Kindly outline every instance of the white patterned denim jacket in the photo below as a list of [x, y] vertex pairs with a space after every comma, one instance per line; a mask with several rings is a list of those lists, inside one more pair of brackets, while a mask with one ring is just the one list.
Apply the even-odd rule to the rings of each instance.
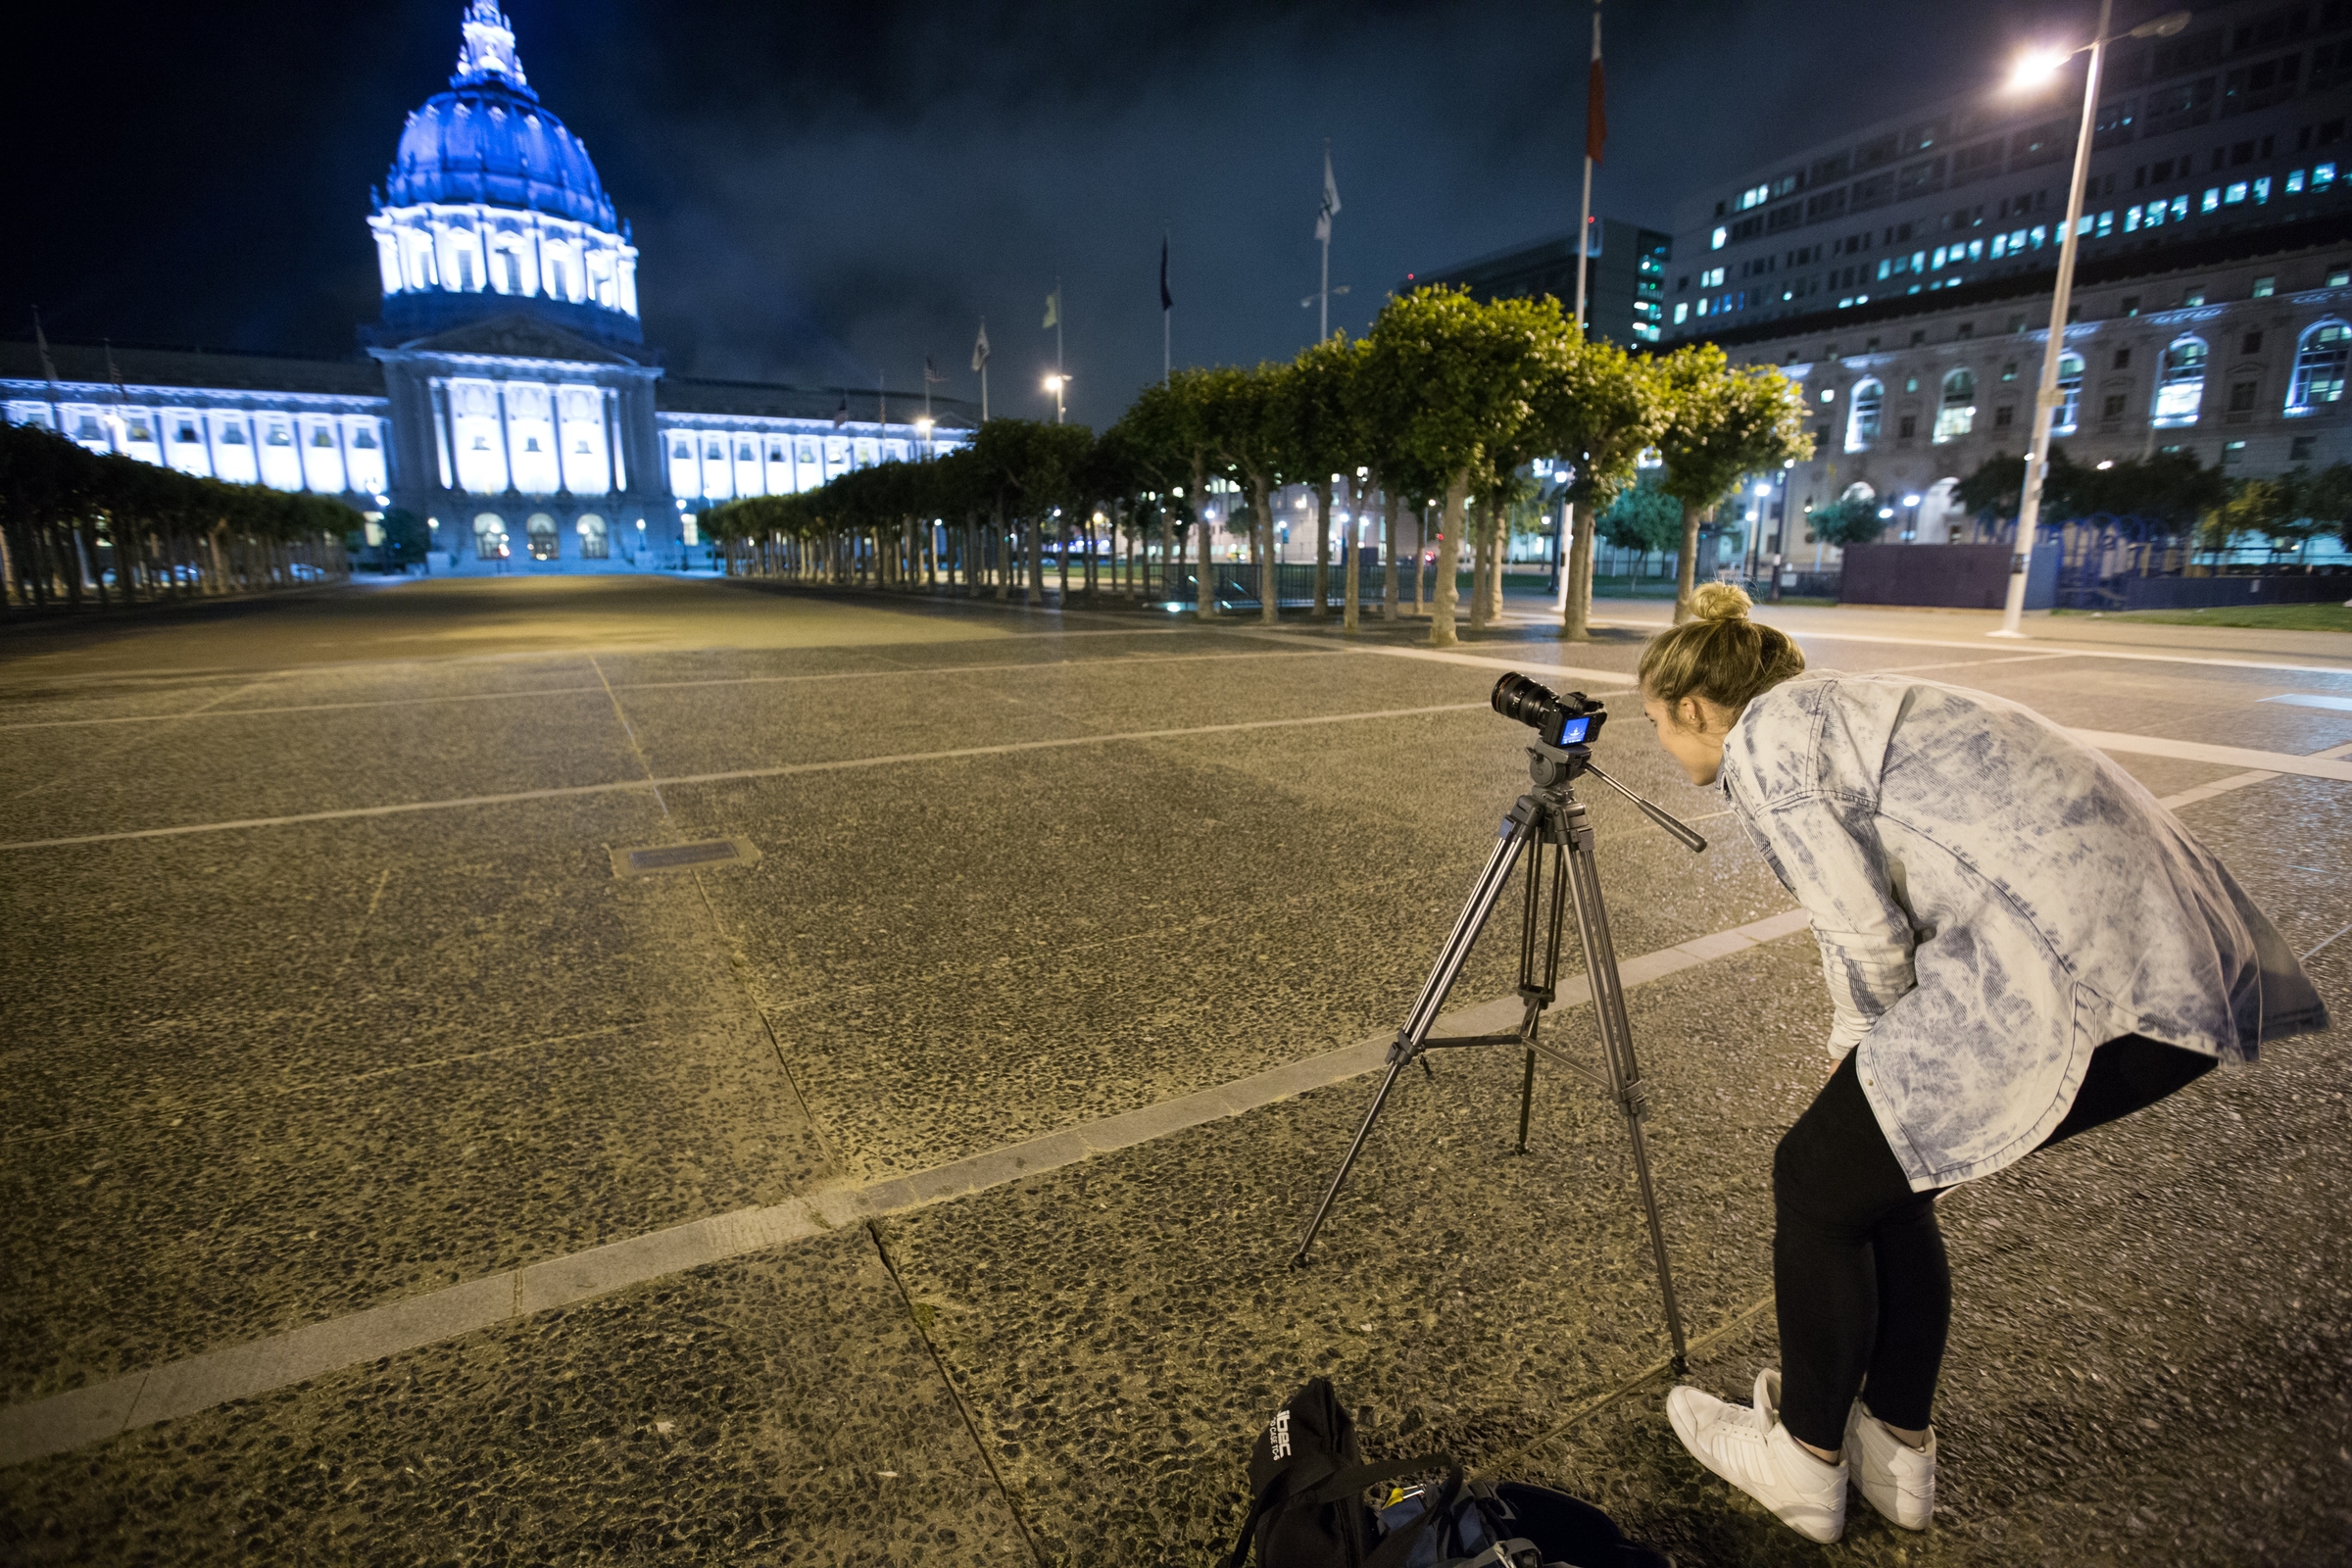
[[1831, 1054], [1853, 1049], [1865, 1096], [1915, 1192], [1987, 1175], [2034, 1150], [2070, 1109], [2096, 1046], [2132, 1032], [2226, 1060], [2253, 1060], [2262, 1041], [2328, 1027], [2326, 1007], [2277, 932], [2213, 855], [2126, 771], [2028, 709], [1987, 694], [1897, 676], [1849, 676], [1823, 670], [1795, 678], [1754, 699], [1727, 737], [1721, 780], [1730, 803], [1770, 865], [1810, 915], [1836, 1012]]

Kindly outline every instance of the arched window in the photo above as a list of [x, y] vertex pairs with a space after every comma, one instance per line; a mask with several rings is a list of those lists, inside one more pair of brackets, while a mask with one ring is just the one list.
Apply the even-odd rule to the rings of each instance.
[[2081, 388], [2085, 365], [2082, 356], [2069, 352], [2061, 355], [2057, 386], [2061, 401], [2059, 407], [2053, 411], [2053, 434], [2071, 434], [2078, 426]]
[[1932, 436], [1932, 443], [1943, 444], [1967, 435], [1972, 431], [1975, 412], [1975, 381], [1971, 371], [1964, 368], [1949, 372], [1943, 380], [1940, 400]]
[[575, 526], [581, 541], [581, 555], [584, 560], [609, 560], [610, 552], [608, 523], [599, 514], [587, 514], [577, 519]]
[[2299, 341], [2285, 411], [2289, 416], [2313, 414], [2342, 400], [2346, 381], [2348, 361], [2352, 361], [2352, 329], [2343, 320], [2326, 319], [2306, 329]]
[[541, 561], [558, 560], [560, 552], [559, 535], [556, 523], [551, 514], [542, 513], [531, 514], [526, 521], [527, 548], [532, 559]]
[[483, 560], [504, 559], [509, 554], [508, 535], [503, 519], [499, 514], [486, 513], [477, 515], [472, 522], [477, 554]]
[[1876, 444], [1881, 431], [1884, 386], [1877, 378], [1870, 378], [1857, 383], [1851, 394], [1845, 450], [1849, 452], [1863, 451]]
[[2164, 353], [2152, 421], [2158, 427], [2183, 426], [2196, 422], [2202, 398], [2208, 350], [2205, 341], [2190, 335], [2174, 340]]

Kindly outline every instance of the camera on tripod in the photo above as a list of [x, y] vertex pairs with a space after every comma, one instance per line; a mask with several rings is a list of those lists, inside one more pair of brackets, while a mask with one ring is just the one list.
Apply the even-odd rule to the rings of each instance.
[[[1705, 850], [1707, 840], [1593, 764], [1592, 746], [1607, 716], [1601, 703], [1576, 691], [1561, 695], [1515, 671], [1497, 680], [1489, 699], [1495, 712], [1536, 729], [1540, 744], [1527, 748], [1531, 785], [1502, 817], [1494, 848], [1388, 1054], [1383, 1080], [1293, 1254], [1294, 1265], [1301, 1267], [1404, 1067], [1440, 1048], [1514, 1047], [1524, 1054], [1516, 1152], [1527, 1152], [1538, 1055], [1604, 1086], [1624, 1115], [1665, 1312], [1674, 1367], [1682, 1372], [1688, 1352], [1642, 1131], [1647, 1098], [1634, 1054], [1632, 1030], [1594, 858], [1594, 833], [1587, 806], [1575, 795], [1574, 782], [1587, 775], [1600, 780], [1694, 854]], [[1519, 985], [1522, 1019], [1517, 1029], [1475, 1035], [1433, 1036], [1431, 1029], [1514, 871], [1522, 882]], [[1561, 997], [1559, 963], [1564, 931], [1573, 922], [1584, 956], [1583, 999], [1591, 1001], [1601, 1061], [1596, 1072], [1541, 1033], [1545, 1013]]]
[[1579, 692], [1558, 694], [1523, 674], [1512, 672], [1499, 677], [1491, 695], [1491, 707], [1499, 714], [1535, 728], [1544, 744], [1560, 748], [1589, 745], [1596, 740], [1606, 717], [1605, 705]]

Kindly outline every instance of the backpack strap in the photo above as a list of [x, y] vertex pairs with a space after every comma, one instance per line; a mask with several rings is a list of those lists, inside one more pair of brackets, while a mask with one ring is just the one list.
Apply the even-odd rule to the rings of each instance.
[[1320, 1488], [1332, 1474], [1331, 1461], [1321, 1458], [1315, 1466], [1297, 1464], [1273, 1474], [1253, 1499], [1239, 1531], [1235, 1545], [1222, 1561], [1219, 1568], [1243, 1568], [1249, 1557], [1253, 1533], [1259, 1521], [1281, 1503], [1292, 1491]]
[[1455, 1465], [1450, 1468], [1436, 1497], [1426, 1503], [1420, 1516], [1408, 1524], [1389, 1534], [1364, 1560], [1363, 1568], [1402, 1568], [1409, 1552], [1424, 1531], [1442, 1518], [1449, 1529], [1454, 1504], [1461, 1491], [1464, 1478], [1462, 1469]]
[[1362, 1491], [1379, 1482], [1452, 1467], [1453, 1461], [1446, 1455], [1431, 1454], [1375, 1464], [1357, 1465], [1335, 1473], [1309, 1493], [1302, 1494], [1302, 1500], [1318, 1503], [1339, 1500], [1353, 1493]]

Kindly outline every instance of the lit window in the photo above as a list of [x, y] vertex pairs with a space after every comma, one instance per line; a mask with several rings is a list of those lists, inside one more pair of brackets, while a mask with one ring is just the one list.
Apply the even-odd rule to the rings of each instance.
[[1875, 444], [1880, 435], [1884, 393], [1883, 384], [1875, 378], [1858, 382], [1851, 393], [1845, 448], [1848, 452], [1863, 451]]
[[2242, 460], [2246, 443], [2243, 439], [2225, 442], [2221, 458], [2221, 466], [2225, 467], [2233, 466]]
[[2249, 184], [2244, 181], [2237, 181], [2230, 184], [2225, 190], [2223, 199], [2225, 205], [2234, 205], [2243, 203], [2246, 199], [2249, 191]]
[[2305, 185], [2306, 172], [2299, 169], [2289, 172], [2284, 183], [2284, 193], [2289, 194], [2301, 193]]
[[2124, 226], [2125, 232], [2129, 233], [2136, 230], [2141, 220], [2141, 209], [2135, 206], [2126, 211]]
[[2006, 235], [1997, 235], [1992, 238], [1990, 255], [1991, 259], [1999, 259], [2005, 254], [2007, 247]]
[[2328, 319], [2309, 327], [2299, 340], [2285, 412], [2290, 416], [2308, 415], [2342, 401], [2348, 361], [2352, 361], [2352, 329], [2343, 320]]
[[2078, 221], [2077, 236], [2081, 237], [2090, 233], [2096, 222], [2096, 216], [2088, 213], [2082, 215]]
[[2311, 180], [2311, 189], [2316, 191], [2325, 189], [2334, 181], [2336, 170], [2334, 164], [2320, 164], [2313, 169]]
[[2084, 366], [2082, 358], [2077, 354], [2066, 353], [2061, 356], [2057, 388], [2060, 394], [2060, 405], [2052, 411], [2053, 434], [2071, 434], [2077, 427], [2080, 394]]
[[2195, 422], [2201, 403], [2208, 347], [2201, 338], [2185, 336], [2176, 340], [2166, 349], [2159, 374], [2159, 383], [2152, 422], [2159, 427], [2178, 427]]
[[[2022, 228], [2010, 232], [2008, 246], [2012, 255], [2023, 250], [2027, 247], [2028, 229]], [[2035, 231], [2032, 242], [2037, 247], [2041, 242], [2039, 232]]]
[[2253, 181], [2253, 198], [2257, 204], [2267, 203], [2270, 197], [2272, 182], [2270, 176], [2262, 176]]
[[1947, 374], [1943, 381], [1938, 408], [1931, 438], [1933, 444], [1943, 444], [1967, 435], [1972, 431], [1975, 412], [1975, 383], [1973, 373], [1965, 368], [1957, 368]]
[[2170, 209], [2170, 217], [2174, 221], [2183, 220], [2188, 215], [2189, 197], [2184, 194], [2173, 199]]
[[1712, 232], [1710, 249], [1721, 249], [1728, 241], [1728, 228], [1718, 226]]
[[1676, 324], [1681, 324], [1689, 318], [1690, 307], [1688, 303], [1676, 303], [1673, 319]]
[[2352, 269], [2337, 268], [2330, 270], [2328, 277], [2328, 287], [2340, 287], [2352, 282]]
[[2015, 381], [2018, 371], [2018, 363], [2013, 360], [2002, 365], [2001, 379], [2005, 382]]
[[279, 447], [292, 445], [291, 438], [285, 426], [273, 424], [270, 427], [266, 442], [269, 446]]
[[327, 427], [322, 425], [315, 427], [311, 445], [315, 448], [331, 448], [335, 445], [333, 438]]
[[1984, 259], [1984, 243], [1981, 240], [1971, 240], [1967, 248], [1968, 261], [1975, 262]]
[[2183, 309], [2203, 306], [2206, 296], [2203, 286], [2185, 289], [2182, 300]]
[[2097, 237], [2107, 237], [2113, 232], [2115, 213], [2109, 209], [2098, 216], [2096, 230]]
[[2209, 188], [2204, 192], [2199, 205], [2200, 212], [2207, 213], [2218, 211], [2221, 204], [2222, 193], [2220, 187]]

